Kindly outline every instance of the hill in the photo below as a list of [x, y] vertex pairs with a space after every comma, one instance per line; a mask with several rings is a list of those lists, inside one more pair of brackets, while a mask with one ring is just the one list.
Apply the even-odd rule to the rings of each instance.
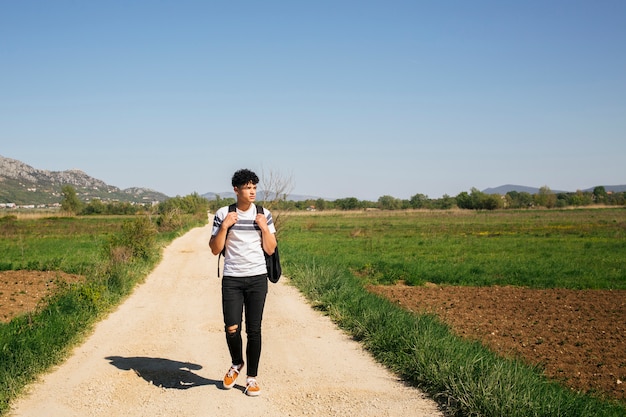
[[121, 189], [94, 178], [80, 170], [52, 171], [37, 169], [20, 161], [0, 156], [0, 203], [12, 203], [19, 206], [29, 205], [42, 206], [52, 206], [61, 202], [62, 197], [61, 192], [63, 186], [70, 185], [76, 189], [78, 197], [85, 202], [96, 198], [105, 202], [116, 201], [134, 203], [148, 203], [156, 201], [163, 201], [168, 198], [165, 194], [145, 188], [136, 187], [125, 189]]
[[[216, 193], [214, 192], [208, 192], [201, 195], [203, 197], [211, 201], [217, 199], [218, 195], [221, 199], [230, 198], [235, 198], [235, 192], [229, 191], [227, 192]], [[288, 194], [286, 198], [287, 201], [296, 201], [316, 200], [321, 197], [312, 196], [308, 195]], [[265, 194], [263, 190], [259, 190], [257, 193], [257, 198], [262, 198]], [[273, 200], [273, 196], [269, 195], [268, 199]]]
[[[518, 185], [506, 184], [498, 187], [492, 188], [488, 188], [482, 191], [483, 193], [488, 194], [495, 194], [504, 195], [511, 191], [522, 192], [526, 192], [530, 194], [537, 194], [541, 188]], [[604, 185], [605, 190], [608, 192], [626, 192], [626, 185]], [[558, 190], [552, 190], [553, 193], [567, 193], [576, 192], [577, 190], [564, 191]], [[593, 192], [595, 186], [586, 189], [582, 189], [582, 191], [587, 192]]]

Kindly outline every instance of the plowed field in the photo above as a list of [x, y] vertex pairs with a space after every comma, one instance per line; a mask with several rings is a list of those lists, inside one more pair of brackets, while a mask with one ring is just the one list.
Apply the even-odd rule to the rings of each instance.
[[400, 284], [393, 286], [381, 286], [371, 287], [370, 291], [384, 296], [411, 311], [435, 313], [460, 336], [480, 341], [491, 349], [503, 355], [522, 358], [528, 363], [540, 366], [547, 375], [560, 381], [575, 390], [593, 392], [622, 400], [626, 400], [626, 291], [575, 290], [555, 289], [537, 290], [513, 287], [462, 287], [429, 285], [425, 287], [412, 287]]

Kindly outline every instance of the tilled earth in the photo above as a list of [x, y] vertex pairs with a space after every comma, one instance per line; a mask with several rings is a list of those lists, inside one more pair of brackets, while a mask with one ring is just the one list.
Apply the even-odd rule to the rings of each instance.
[[17, 315], [35, 310], [38, 305], [47, 296], [53, 293], [58, 287], [64, 283], [70, 283], [79, 281], [83, 279], [81, 276], [57, 271], [0, 271], [0, 322], [4, 323], [8, 322]]
[[514, 287], [464, 287], [429, 285], [422, 287], [414, 287], [398, 284], [394, 286], [374, 286], [369, 290], [385, 297], [411, 311], [433, 313], [437, 315], [460, 336], [479, 341], [501, 355], [522, 358], [528, 363], [541, 366], [549, 377], [559, 380], [573, 389], [621, 400], [626, 400], [626, 290], [577, 290], [555, 289], [536, 290]]
[[[626, 291], [574, 290], [557, 289], [535, 290], [513, 287], [463, 287], [428, 285], [424, 287], [413, 287], [400, 284], [393, 286], [377, 286], [369, 288], [410, 311], [435, 313], [459, 335], [479, 341], [502, 355], [520, 357], [529, 363], [541, 366], [547, 375], [560, 381], [573, 389], [605, 395], [620, 400], [626, 400]], [[0, 275], [0, 322], [7, 322], [16, 315], [34, 310], [43, 299], [57, 288], [60, 282], [73, 282], [83, 279], [79, 276], [54, 271], [2, 271]]]

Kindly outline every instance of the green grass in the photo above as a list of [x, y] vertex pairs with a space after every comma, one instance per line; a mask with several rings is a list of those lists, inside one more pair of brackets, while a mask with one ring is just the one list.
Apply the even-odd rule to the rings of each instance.
[[392, 282], [399, 279], [415, 284], [428, 281], [456, 284], [480, 285], [507, 284], [541, 288], [559, 286], [570, 288], [624, 288], [624, 250], [626, 210], [582, 210], [578, 211], [505, 212], [475, 213], [439, 212], [356, 214], [291, 216], [283, 224], [279, 235], [284, 271], [315, 307], [327, 313], [335, 322], [363, 344], [375, 358], [409, 382], [431, 394], [452, 416], [624, 416], [626, 412], [625, 404], [574, 392], [546, 378], [540, 370], [511, 359], [501, 358], [476, 342], [471, 342], [456, 336], [434, 316], [413, 314], [365, 290], [364, 284]]
[[0, 218], [0, 270], [59, 270], [69, 273], [84, 273], [101, 261], [101, 248], [108, 238], [121, 230], [123, 222], [128, 220], [132, 217], [117, 217], [111, 216], [98, 218], [84, 217], [53, 217], [37, 219], [18, 220], [12, 217]]
[[117, 217], [81, 218], [53, 218], [34, 220], [0, 219], [0, 269], [50, 269], [86, 275], [85, 283], [66, 285], [62, 290], [50, 297], [38, 311], [14, 318], [10, 323], [0, 325], [0, 415], [7, 411], [11, 400], [17, 396], [29, 382], [65, 358], [70, 348], [80, 341], [92, 329], [93, 325], [129, 294], [133, 287], [144, 278], [160, 259], [161, 248], [177, 236], [194, 226], [200, 225], [197, 219], [187, 219], [179, 229], [158, 233], [151, 221], [144, 217]]
[[626, 209], [539, 211], [465, 212], [406, 212], [400, 213], [316, 215], [289, 217], [281, 232], [281, 242], [299, 251], [305, 251], [313, 259], [324, 259], [349, 268], [372, 283], [392, 283], [402, 279], [411, 286], [426, 283], [484, 286], [495, 285], [514, 285], [534, 288], [611, 289], [626, 289]]

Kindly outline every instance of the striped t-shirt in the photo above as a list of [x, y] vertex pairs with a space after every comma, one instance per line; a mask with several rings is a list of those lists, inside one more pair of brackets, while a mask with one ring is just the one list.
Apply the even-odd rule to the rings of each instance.
[[[267, 273], [265, 258], [262, 247], [260, 227], [255, 223], [257, 212], [256, 204], [252, 204], [247, 211], [242, 211], [237, 208], [238, 218], [237, 223], [231, 227], [228, 233], [225, 246], [224, 267], [223, 276], [244, 277], [259, 275]], [[216, 213], [214, 219], [212, 233], [213, 236], [217, 234], [225, 217], [228, 215], [228, 205], [219, 209]], [[270, 210], [264, 209], [264, 215], [266, 216], [269, 229], [271, 233], [275, 233], [275, 228]]]

